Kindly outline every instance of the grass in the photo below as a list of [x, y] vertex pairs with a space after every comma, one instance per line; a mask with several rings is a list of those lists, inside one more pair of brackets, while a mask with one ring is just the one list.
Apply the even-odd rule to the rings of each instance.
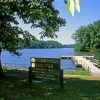
[[[19, 75], [18, 77], [14, 77], [13, 74], [16, 74], [12, 72], [11, 75], [4, 78], [0, 79], [0, 100], [100, 100], [100, 78], [90, 77], [92, 76], [86, 77], [64, 77], [64, 89], [59, 89], [59, 85], [57, 84], [41, 83], [33, 83], [31, 87], [30, 86], [28, 82], [28, 78], [27, 73], [19, 72], [18, 71], [16, 75], [20, 74]], [[6, 72], [6, 75], [10, 75], [10, 72]]]
[[85, 76], [90, 75], [90, 72], [87, 70], [80, 70], [76, 71], [72, 71], [66, 72], [68, 71], [64, 72], [64, 74], [77, 75], [87, 75]]
[[25, 68], [19, 67], [13, 67], [7, 66], [3, 66], [3, 70], [5, 71], [10, 70], [25, 70]]

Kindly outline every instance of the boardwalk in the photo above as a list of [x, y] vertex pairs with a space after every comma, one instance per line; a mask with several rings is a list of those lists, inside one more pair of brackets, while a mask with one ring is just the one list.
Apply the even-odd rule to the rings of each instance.
[[72, 58], [75, 64], [80, 65], [84, 68], [87, 69], [89, 69], [92, 75], [95, 76], [100, 76], [100, 69], [95, 66], [90, 60], [85, 58], [86, 57], [80, 56], [73, 56]]
[[[61, 59], [72, 59], [74, 57], [72, 56], [61, 56]], [[94, 56], [82, 56], [80, 57], [85, 57], [94, 58]]]

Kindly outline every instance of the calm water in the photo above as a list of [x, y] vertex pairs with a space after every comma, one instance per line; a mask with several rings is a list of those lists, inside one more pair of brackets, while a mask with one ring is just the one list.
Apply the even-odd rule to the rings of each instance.
[[[20, 51], [22, 54], [23, 52], [22, 56], [19, 57], [14, 55], [11, 55], [9, 52], [5, 51], [2, 53], [2, 63], [7, 63], [12, 65], [15, 64], [13, 65], [18, 64], [23, 64], [18, 66], [24, 67], [24, 66], [28, 67], [30, 64], [30, 57], [34, 57], [47, 58], [59, 58], [64, 55], [65, 56], [71, 56], [75, 55], [75, 52], [73, 48], [61, 48], [59, 49], [25, 49]], [[73, 70], [74, 69], [73, 66], [74, 66], [72, 61], [70, 60], [61, 60], [61, 68], [65, 70]]]

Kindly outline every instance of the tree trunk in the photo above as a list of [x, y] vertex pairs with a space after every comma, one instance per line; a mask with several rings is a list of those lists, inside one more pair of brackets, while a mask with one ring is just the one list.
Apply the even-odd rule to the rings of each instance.
[[1, 55], [2, 49], [0, 47], [0, 78], [5, 76], [4, 75], [4, 74], [1, 62]]

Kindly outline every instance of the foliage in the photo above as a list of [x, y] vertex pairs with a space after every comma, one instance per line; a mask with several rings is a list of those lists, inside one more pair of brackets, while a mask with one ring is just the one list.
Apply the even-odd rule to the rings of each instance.
[[92, 52], [96, 51], [100, 51], [100, 20], [98, 20], [93, 23], [86, 26], [82, 26], [77, 30], [76, 31], [73, 35], [74, 40], [75, 38], [76, 44], [76, 50], [83, 51], [88, 51]]
[[58, 32], [59, 27], [64, 25], [65, 24], [65, 20], [64, 20], [58, 16], [59, 12], [59, 11], [54, 8], [53, 3], [54, 0], [4, 0], [0, 0], [0, 49], [4, 49], [16, 54], [17, 52], [16, 53], [17, 46], [19, 41], [23, 40], [27, 42], [27, 41], [31, 39], [33, 40], [36, 38], [26, 31], [24, 31], [17, 25], [19, 24], [17, 19], [20, 18], [26, 24], [27, 24], [31, 23], [31, 27], [34, 28], [42, 28], [43, 31], [39, 34], [41, 34], [41, 38], [45, 37], [45, 36], [53, 38], [57, 36], [55, 33], [57, 30]]
[[74, 48], [75, 46], [75, 44], [67, 44], [69, 45], [64, 44], [63, 47], [66, 48]]
[[[75, 7], [77, 11], [80, 12], [80, 7], [79, 0], [67, 0], [67, 14], [69, 9], [72, 15], [73, 17], [74, 15]], [[66, 0], [65, 1], [66, 3]]]
[[[6, 50], [17, 55], [19, 55], [18, 49], [18, 45], [20, 41], [29, 44], [30, 39], [31, 40], [35, 40], [36, 38], [28, 32], [27, 31], [23, 31], [18, 25], [18, 19], [20, 19], [26, 24], [31, 24], [31, 28], [41, 28], [42, 30], [41, 34], [41, 38], [45, 37], [49, 37], [54, 38], [58, 36], [54, 33], [57, 31], [58, 31], [60, 26], [64, 26], [66, 21], [58, 16], [59, 12], [59, 11], [54, 8], [53, 4], [54, 0], [0, 0], [0, 57], [1, 55], [2, 50]], [[0, 68], [1, 66], [1, 60], [0, 62]], [[1, 67], [0, 69], [1, 71]]]
[[30, 41], [30, 45], [28, 45], [24, 43], [20, 43], [19, 46], [19, 47], [23, 49], [24, 48], [62, 48], [64, 46], [62, 44], [56, 41]]

